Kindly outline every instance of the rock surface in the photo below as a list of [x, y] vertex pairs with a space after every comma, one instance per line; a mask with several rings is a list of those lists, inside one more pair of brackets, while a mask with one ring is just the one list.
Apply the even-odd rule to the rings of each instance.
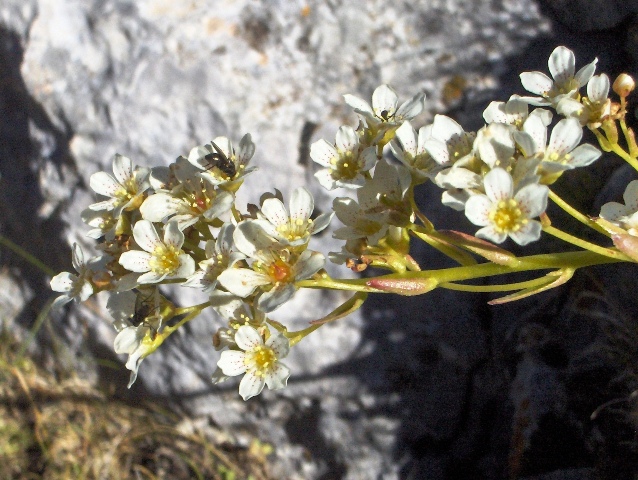
[[[258, 148], [253, 162], [261, 169], [242, 186], [239, 203], [255, 202], [263, 191], [279, 188], [286, 198], [293, 188], [311, 183], [313, 170], [307, 146], [320, 137], [332, 141], [338, 126], [357, 121], [341, 99], [348, 92], [368, 99], [377, 85], [389, 82], [403, 99], [425, 90], [428, 108], [418, 122], [426, 122], [436, 113], [451, 111], [471, 129], [479, 126], [486, 101], [507, 99], [520, 70], [542, 69], [555, 44], [549, 20], [532, 0], [492, 1], [441, 0], [424, 2], [324, 2], [235, 0], [230, 2], [131, 0], [5, 0], [0, 8], [0, 130], [2, 234], [43, 259], [55, 271], [70, 269], [70, 245], [74, 240], [91, 249], [78, 213], [94, 199], [87, 180], [97, 170], [109, 170], [116, 151], [145, 166], [164, 165], [220, 134], [236, 140], [249, 131]], [[196, 320], [142, 364], [139, 379], [129, 394], [133, 400], [147, 395], [228, 428], [239, 445], [255, 435], [277, 447], [272, 469], [277, 479], [504, 478], [514, 430], [528, 418], [566, 412], [565, 365], [542, 356], [547, 343], [527, 343], [529, 329], [551, 337], [547, 325], [526, 324], [544, 305], [556, 308], [562, 299], [546, 295], [541, 306], [526, 302], [514, 310], [486, 308], [486, 297], [436, 291], [424, 298], [375, 297], [361, 313], [322, 328], [296, 348], [286, 362], [293, 372], [289, 388], [244, 403], [237, 394], [235, 381], [213, 387], [209, 381], [217, 359], [210, 340], [220, 321], [209, 315]], [[123, 391], [129, 374], [122, 368], [115, 373], [99, 367], [97, 360], [112, 358], [113, 331], [102, 299], [54, 316], [50, 326], [66, 347], [65, 362], [97, 381]], [[3, 252], [2, 307], [3, 320], [27, 330], [48, 296], [47, 279], [12, 255]], [[295, 328], [328, 312], [345, 298], [337, 294], [301, 292], [273, 317]], [[431, 214], [437, 225], [467, 227], [462, 217], [439, 209]], [[329, 208], [332, 198], [312, 182], [311, 187], [323, 212]], [[420, 200], [425, 205], [437, 203], [440, 191], [426, 187]], [[414, 254], [423, 264], [438, 266], [430, 251], [421, 247]], [[340, 249], [326, 234], [315, 245], [324, 252]], [[521, 465], [521, 472], [532, 474], [581, 465], [560, 464], [536, 471]], [[39, 338], [43, 361], [50, 361], [51, 339]], [[196, 297], [179, 292], [180, 304], [195, 303]], [[532, 313], [512, 322], [512, 315], [529, 309]]]

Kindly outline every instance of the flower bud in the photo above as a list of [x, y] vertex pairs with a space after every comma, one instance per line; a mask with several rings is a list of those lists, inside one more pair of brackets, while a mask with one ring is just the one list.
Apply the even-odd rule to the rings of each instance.
[[623, 73], [616, 78], [613, 84], [613, 89], [619, 96], [624, 98], [630, 94], [634, 90], [635, 86], [635, 82], [633, 78], [627, 74]]
[[374, 278], [366, 282], [367, 286], [386, 292], [399, 294], [406, 296], [412, 296], [424, 294], [434, 289], [438, 286], [438, 281], [434, 278]]
[[638, 262], [638, 238], [634, 236], [627, 234], [617, 234], [612, 236], [612, 240], [615, 246], [622, 252], [634, 260]]

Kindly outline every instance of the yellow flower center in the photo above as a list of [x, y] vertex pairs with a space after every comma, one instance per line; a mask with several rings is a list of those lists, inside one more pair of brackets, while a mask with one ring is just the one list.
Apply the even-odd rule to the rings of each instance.
[[277, 361], [276, 355], [272, 348], [262, 345], [260, 345], [247, 352], [244, 358], [244, 363], [248, 370], [252, 371], [257, 376], [263, 378], [268, 371], [272, 370]]
[[359, 163], [351, 151], [349, 150], [344, 152], [339, 152], [339, 157], [334, 157], [331, 161], [330, 171], [333, 178], [338, 179], [354, 179], [359, 171]]
[[279, 234], [284, 237], [291, 241], [297, 240], [303, 238], [308, 235], [308, 230], [313, 222], [310, 218], [305, 222], [301, 219], [290, 219], [289, 223], [282, 224], [277, 227]]
[[178, 268], [180, 263], [179, 260], [180, 251], [176, 246], [170, 244], [168, 245], [161, 245], [156, 247], [149, 262], [149, 266], [153, 272], [162, 275], [169, 275], [175, 272]]
[[272, 278], [275, 283], [286, 283], [294, 279], [292, 274], [292, 270], [291, 266], [281, 259], [277, 259], [275, 262], [271, 263], [268, 267], [268, 275]]
[[557, 152], [552, 152], [547, 155], [546, 160], [547, 160], [558, 163], [565, 164], [569, 163], [572, 158], [572, 155], [568, 153], [562, 156]]
[[529, 221], [524, 216], [517, 201], [513, 199], [499, 201], [496, 206], [489, 214], [489, 219], [493, 224], [497, 232], [501, 233], [516, 232]]

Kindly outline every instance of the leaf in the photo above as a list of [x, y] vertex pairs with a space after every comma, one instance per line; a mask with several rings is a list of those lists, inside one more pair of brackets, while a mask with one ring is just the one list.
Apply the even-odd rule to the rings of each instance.
[[434, 232], [429, 234], [422, 232], [413, 230], [412, 233], [419, 238], [431, 246], [463, 266], [475, 265], [477, 262], [474, 257], [468, 254], [445, 239], [439, 238], [439, 234]]
[[367, 292], [357, 292], [347, 301], [338, 307], [328, 315], [320, 319], [309, 322], [313, 325], [321, 325], [338, 319], [348, 315], [359, 309], [363, 304], [368, 296]]
[[[531, 288], [524, 289], [514, 293], [488, 302], [489, 305], [498, 305], [522, 299], [557, 287], [565, 283], [571, 279], [576, 270], [575, 268], [568, 268], [567, 267], [551, 272], [546, 275], [548, 278], [548, 283]], [[558, 277], [553, 280], [552, 277]]]
[[465, 233], [451, 230], [439, 231], [440, 235], [445, 238], [453, 244], [475, 253], [496, 264], [513, 267], [518, 265], [519, 261], [514, 254], [487, 241]]

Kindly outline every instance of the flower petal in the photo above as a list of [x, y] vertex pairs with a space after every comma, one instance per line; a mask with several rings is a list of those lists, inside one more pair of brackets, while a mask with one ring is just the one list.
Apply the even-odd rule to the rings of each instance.
[[489, 213], [492, 207], [492, 203], [488, 197], [484, 195], [472, 195], [465, 203], [465, 215], [474, 225], [483, 226], [490, 224]]
[[333, 146], [323, 139], [321, 139], [312, 144], [310, 148], [310, 156], [313, 161], [324, 167], [331, 167], [331, 160], [338, 157], [338, 154], [334, 146]]
[[164, 245], [172, 245], [179, 250], [182, 246], [184, 242], [185, 237], [183, 232], [179, 228], [177, 222], [173, 221], [169, 221], [164, 228]]
[[187, 278], [194, 274], [196, 268], [194, 259], [189, 255], [184, 253], [179, 255], [179, 265], [175, 272], [169, 276], [172, 278]]
[[52, 290], [58, 292], [70, 292], [74, 286], [79, 280], [77, 276], [68, 272], [61, 272], [55, 276], [51, 279], [50, 284]]
[[283, 203], [277, 198], [269, 198], [264, 201], [261, 208], [261, 211], [272, 224], [276, 226], [285, 225], [288, 223], [288, 213]]
[[265, 382], [269, 389], [276, 390], [285, 388], [287, 384], [288, 379], [290, 376], [290, 370], [284, 365], [279, 362], [277, 362], [272, 368], [268, 370], [264, 378]]
[[573, 52], [564, 46], [556, 47], [550, 56], [548, 63], [549, 70], [556, 83], [560, 85], [564, 84], [572, 78], [573, 78], [575, 70], [575, 57]]
[[120, 184], [125, 185], [129, 180], [133, 178], [132, 169], [132, 163], [129, 158], [119, 154], [115, 154], [113, 161], [113, 170], [115, 177]]
[[475, 236], [481, 238], [486, 239], [495, 243], [501, 243], [506, 240], [508, 234], [501, 232], [497, 232], [493, 225], [487, 225], [476, 232]]
[[372, 109], [377, 117], [385, 119], [394, 115], [397, 109], [398, 101], [398, 95], [389, 85], [384, 84], [375, 89], [372, 95]]
[[623, 199], [627, 208], [632, 212], [638, 211], [638, 180], [632, 180], [627, 186], [623, 195]]
[[411, 98], [403, 103], [398, 109], [395, 116], [399, 119], [410, 119], [415, 117], [421, 113], [424, 109], [425, 93], [419, 92]]
[[182, 201], [169, 194], [163, 193], [157, 193], [146, 198], [140, 207], [140, 212], [142, 215], [143, 219], [153, 222], [161, 222], [166, 218], [177, 213], [182, 205]]
[[348, 126], [341, 126], [338, 130], [336, 134], [336, 148], [338, 152], [354, 151], [358, 148], [359, 142], [358, 137], [356, 133], [352, 127]]
[[290, 200], [290, 219], [293, 224], [298, 225], [298, 221], [306, 225], [314, 209], [314, 200], [312, 195], [305, 187], [299, 187], [293, 191]]
[[246, 325], [242, 325], [244, 326], [239, 327], [235, 335], [235, 341], [238, 347], [245, 351], [251, 350], [264, 344], [262, 337], [254, 327]]
[[581, 167], [589, 165], [601, 157], [602, 153], [599, 149], [592, 145], [588, 144], [583, 144], [575, 148], [571, 153], [571, 157], [568, 164], [573, 167]]
[[235, 376], [246, 372], [246, 366], [244, 362], [246, 353], [234, 350], [228, 350], [221, 353], [220, 359], [218, 360], [217, 365], [226, 376]]
[[[540, 72], [535, 71], [533, 72], [524, 72], [519, 75], [519, 77], [523, 86], [527, 91], [540, 95], [546, 95], [550, 91], [553, 86], [553, 82], [551, 78]], [[525, 100], [528, 101], [527, 97], [521, 97]]]
[[530, 243], [539, 239], [541, 234], [542, 228], [540, 222], [534, 220], [530, 220], [517, 231], [509, 232], [509, 236], [518, 244], [522, 246], [526, 245]]
[[549, 192], [549, 188], [545, 185], [531, 184], [524, 187], [518, 192], [516, 193], [515, 198], [520, 204], [521, 209], [528, 218], [534, 218], [539, 216], [546, 210]]
[[626, 207], [626, 206], [616, 202], [610, 202], [605, 204], [601, 208], [600, 213], [600, 217], [606, 220], [613, 222], [618, 221], [622, 217], [626, 216], [632, 212]]
[[251, 294], [257, 287], [271, 283], [270, 279], [267, 275], [259, 273], [247, 268], [234, 268], [223, 271], [218, 278], [218, 282], [230, 292], [243, 298]]
[[265, 382], [264, 378], [256, 375], [252, 372], [247, 372], [240, 383], [239, 388], [239, 393], [245, 401], [259, 394], [263, 389]]
[[499, 168], [494, 168], [484, 177], [484, 185], [487, 197], [494, 202], [498, 202], [498, 201], [512, 198], [513, 194], [513, 181], [511, 175], [503, 169]]
[[141, 248], [147, 252], [153, 252], [158, 247], [163, 245], [154, 226], [149, 220], [138, 220], [133, 228], [133, 235], [136, 242]]
[[288, 339], [284, 336], [280, 334], [271, 335], [265, 343], [265, 345], [273, 350], [275, 354], [278, 359], [284, 358], [288, 355], [290, 348], [290, 343]]
[[343, 95], [344, 101], [358, 113], [366, 114], [370, 116], [374, 116], [374, 113], [368, 102], [356, 96], [348, 94]]
[[296, 290], [295, 286], [292, 284], [279, 284], [273, 289], [260, 295], [257, 301], [257, 308], [266, 313], [271, 312], [278, 308], [290, 299], [294, 294]]
[[97, 172], [92, 174], [90, 178], [90, 187], [97, 193], [101, 195], [109, 197], [113, 197], [118, 190], [122, 188], [120, 184], [109, 174], [105, 172]]
[[609, 92], [610, 86], [610, 82], [609, 77], [605, 74], [600, 74], [592, 77], [587, 84], [587, 96], [591, 101], [600, 102], [607, 99]]
[[150, 253], [137, 250], [131, 250], [120, 254], [119, 263], [126, 269], [133, 272], [146, 272], [150, 270], [150, 266], [149, 262], [152, 256]]
[[582, 128], [578, 120], [574, 118], [567, 118], [558, 122], [554, 127], [552, 131], [548, 147], [548, 153], [556, 153], [561, 157], [566, 153], [571, 151], [578, 145], [582, 138]]

